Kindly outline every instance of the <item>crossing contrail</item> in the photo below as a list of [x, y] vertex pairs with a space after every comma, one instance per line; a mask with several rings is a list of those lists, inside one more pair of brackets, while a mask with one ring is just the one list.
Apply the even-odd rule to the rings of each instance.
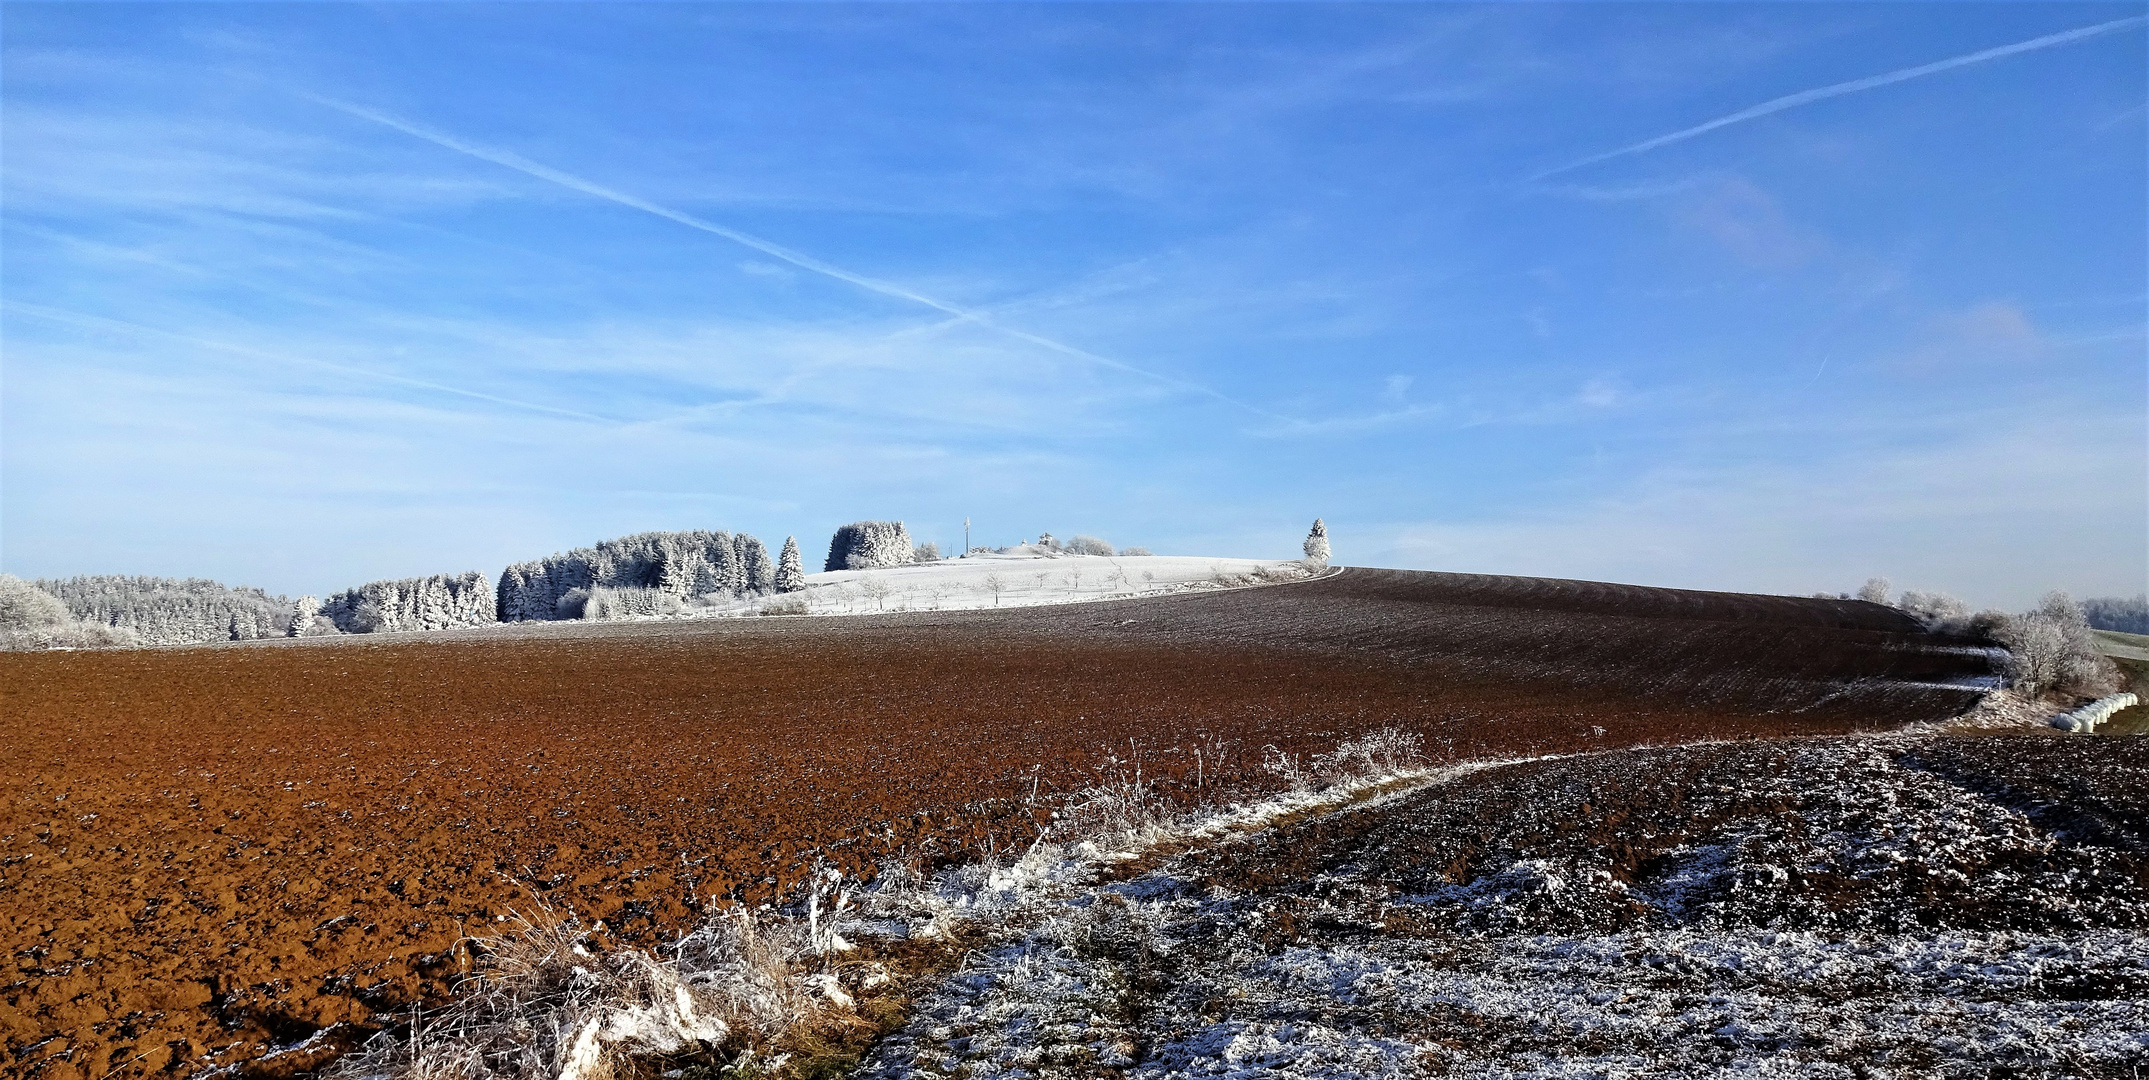
[[2149, 23], [2149, 17], [2135, 16], [2048, 35], [1904, 69], [1782, 96], [1703, 123], [1585, 158], [1532, 176], [1528, 181], [1535, 182], [1604, 161], [1647, 152], [1726, 127], [1823, 100], [1856, 93], [2024, 53], [2070, 44]]
[[693, 229], [715, 235], [787, 263], [873, 293], [914, 303], [1063, 355], [1142, 378], [1161, 385], [1207, 397], [1272, 420], [1291, 420], [1198, 383], [1158, 373], [1040, 335], [994, 322], [988, 312], [932, 297], [896, 284], [851, 271], [765, 239], [614, 189], [501, 149], [485, 146], [371, 109], [311, 93], [302, 96], [327, 107], [392, 129], [426, 142], [520, 172], [587, 195], [639, 210]]

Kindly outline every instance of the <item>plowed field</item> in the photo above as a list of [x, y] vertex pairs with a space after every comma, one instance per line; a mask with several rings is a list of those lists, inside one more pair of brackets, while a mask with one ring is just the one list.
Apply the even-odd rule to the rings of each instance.
[[0, 654], [0, 918], [12, 965], [0, 994], [1, 1071], [87, 1080], [191, 1071], [250, 1058], [339, 1021], [364, 1025], [447, 989], [468, 958], [456, 942], [538, 902], [574, 910], [624, 939], [657, 940], [686, 926], [709, 903], [770, 898], [819, 858], [857, 871], [902, 853], [948, 858], [1028, 836], [1028, 799], [1081, 781], [1104, 752], [1140, 753], [1150, 771], [1190, 776], [1197, 732], [1237, 744], [1223, 771], [1253, 781], [1262, 745], [1311, 750], [1383, 723], [1408, 725], [1456, 758], [1721, 736], [1814, 734], [1948, 717], [1974, 698], [1945, 682], [1986, 674], [1986, 658], [1875, 605], [1524, 579], [1356, 570], [1310, 583], [1162, 599], [939, 615], [505, 627], [482, 631], [115, 652]]

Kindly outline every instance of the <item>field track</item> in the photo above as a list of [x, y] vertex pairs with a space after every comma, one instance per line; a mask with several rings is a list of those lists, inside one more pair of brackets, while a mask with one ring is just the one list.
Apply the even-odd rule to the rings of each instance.
[[1079, 784], [1106, 751], [1140, 752], [1147, 770], [1190, 779], [1192, 736], [1201, 731], [1237, 744], [1224, 772], [1251, 779], [1263, 745], [1313, 751], [1372, 726], [1406, 724], [1456, 758], [1713, 737], [1822, 734], [1949, 717], [1976, 696], [1945, 684], [1987, 674], [1986, 657], [1876, 605], [1531, 579], [1353, 569], [1315, 582], [1236, 591], [993, 612], [503, 627], [479, 631], [112, 652], [0, 654], [0, 748], [14, 767], [0, 777], [0, 921], [13, 956], [0, 1000], [0, 1073], [86, 1080], [177, 1073], [244, 1059], [342, 1020], [360, 1024], [446, 990], [468, 959], [455, 943], [539, 902], [601, 920], [619, 939], [657, 941], [691, 923], [712, 899], [756, 902], [788, 886], [818, 858], [858, 871], [901, 853], [950, 858], [1029, 836], [1025, 797]]

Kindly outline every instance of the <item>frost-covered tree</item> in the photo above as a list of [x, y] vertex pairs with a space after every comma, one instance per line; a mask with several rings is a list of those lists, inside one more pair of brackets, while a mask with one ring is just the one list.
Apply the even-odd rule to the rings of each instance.
[[55, 596], [13, 575], [0, 574], [0, 630], [28, 630], [61, 626], [73, 620], [68, 607]]
[[2006, 620], [1993, 635], [2009, 652], [2008, 676], [2019, 691], [2033, 695], [2050, 692], [2076, 696], [2096, 696], [2112, 692], [2119, 684], [2117, 668], [2098, 649], [2082, 609], [2063, 592], [2054, 592], [2045, 596], [2038, 609]]
[[2081, 604], [2087, 623], [2095, 629], [2137, 634], [2149, 634], [2149, 595], [2138, 595], [2133, 597], [2103, 597], [2086, 599]]
[[869, 569], [908, 564], [914, 557], [914, 545], [903, 522], [861, 521], [840, 527], [832, 538], [829, 555], [824, 567], [826, 571]]
[[36, 587], [64, 603], [73, 619], [84, 625], [98, 625], [129, 631], [144, 643], [161, 645], [230, 640], [235, 633], [245, 638], [282, 635], [290, 623], [291, 600], [251, 587], [228, 587], [213, 580], [114, 575], [92, 575], [34, 582]]
[[1856, 598], [1873, 604], [1888, 605], [1891, 592], [1891, 584], [1886, 578], [1872, 577], [1856, 592]]
[[496, 592], [480, 573], [472, 571], [457, 575], [441, 574], [420, 578], [373, 582], [327, 598], [320, 611], [343, 633], [361, 633], [447, 629], [488, 624], [497, 621]]
[[781, 551], [779, 564], [775, 572], [773, 584], [778, 593], [790, 593], [804, 590], [806, 586], [801, 553], [795, 536], [788, 536]]
[[765, 594], [775, 590], [776, 569], [769, 558], [765, 545], [755, 537], [741, 533], [736, 538], [741, 563], [743, 591], [753, 594]]
[[1113, 546], [1099, 537], [1077, 534], [1066, 545], [1067, 550], [1077, 555], [1110, 556], [1115, 554]]
[[928, 541], [914, 546], [913, 561], [919, 563], [936, 562], [943, 558], [936, 542]]
[[1327, 531], [1323, 520], [1317, 518], [1302, 546], [1306, 560], [1321, 566], [1327, 566], [1332, 555]]
[[502, 572], [496, 592], [496, 608], [501, 621], [561, 619], [562, 599], [576, 591], [603, 587], [617, 589], [652, 589], [679, 597], [710, 595], [733, 597], [763, 589], [758, 580], [773, 580], [773, 571], [756, 571], [767, 559], [765, 546], [749, 535], [695, 530], [636, 534], [509, 566]]

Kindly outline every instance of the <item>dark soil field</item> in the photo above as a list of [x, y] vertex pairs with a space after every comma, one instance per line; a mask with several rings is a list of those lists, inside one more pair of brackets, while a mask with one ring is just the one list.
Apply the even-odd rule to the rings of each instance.
[[1947, 683], [1988, 675], [1987, 657], [1877, 605], [1529, 579], [1354, 570], [1313, 582], [1209, 594], [997, 612], [510, 627], [478, 631], [111, 652], [0, 655], [0, 918], [12, 965], [0, 992], [0, 1072], [82, 1080], [173, 1074], [240, 1062], [340, 1022], [363, 1028], [444, 993], [470, 960], [458, 942], [539, 903], [601, 921], [614, 940], [656, 942], [687, 928], [710, 903], [763, 901], [794, 885], [818, 859], [858, 872], [897, 855], [955, 858], [1028, 839], [1034, 800], [1082, 781], [1106, 752], [1141, 756], [1150, 772], [1189, 778], [1197, 733], [1236, 745], [1224, 774], [1254, 784], [1262, 746], [1314, 751], [1360, 731], [1400, 723], [1454, 759], [1717, 738], [1829, 734], [1947, 718], [1976, 697]]

